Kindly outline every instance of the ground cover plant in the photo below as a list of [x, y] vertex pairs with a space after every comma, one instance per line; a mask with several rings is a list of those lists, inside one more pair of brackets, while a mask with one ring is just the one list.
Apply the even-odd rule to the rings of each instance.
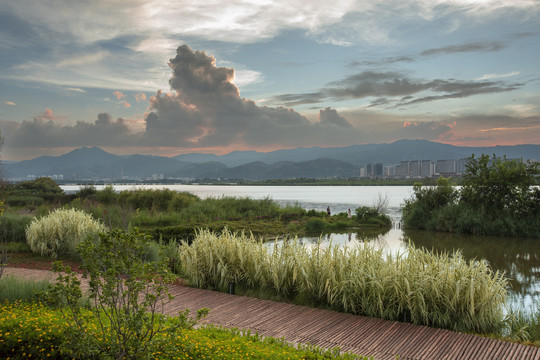
[[189, 246], [185, 243], [178, 248], [182, 274], [192, 285], [204, 288], [225, 289], [231, 281], [244, 287], [266, 289], [291, 299], [298, 297], [306, 298], [313, 304], [347, 312], [398, 321], [407, 313], [413, 323], [468, 332], [487, 333], [499, 331], [503, 324], [502, 309], [506, 302], [506, 280], [502, 273], [492, 272], [485, 260], [466, 262], [459, 252], [438, 254], [410, 247], [406, 255], [388, 255], [367, 245], [355, 248], [323, 247], [319, 244], [311, 248], [294, 241], [277, 242], [270, 248], [253, 237], [226, 231], [219, 234], [208, 231], [201, 231]]
[[[155, 342], [150, 345], [147, 359], [187, 360], [192, 359], [279, 359], [303, 359], [307, 360], [328, 359], [353, 359], [368, 360], [373, 358], [341, 353], [335, 350], [325, 350], [307, 346], [295, 347], [279, 339], [267, 338], [233, 329], [226, 329], [209, 326], [197, 329], [187, 328], [181, 331], [168, 334], [163, 333], [158, 335]], [[75, 356], [80, 360], [93, 359], [81, 342], [72, 337], [69, 327], [59, 309], [50, 308], [38, 302], [0, 302], [0, 357], [12, 359], [71, 359]], [[99, 325], [93, 321], [87, 329], [88, 336], [100, 341], [101, 333]]]

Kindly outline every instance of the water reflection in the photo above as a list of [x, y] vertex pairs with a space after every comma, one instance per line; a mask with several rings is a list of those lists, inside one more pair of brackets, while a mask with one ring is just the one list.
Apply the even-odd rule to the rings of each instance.
[[409, 230], [404, 230], [404, 241], [409, 241], [417, 247], [424, 247], [429, 250], [450, 252], [456, 249], [461, 249], [465, 259], [486, 259], [494, 271], [503, 271], [508, 279], [511, 287], [510, 295], [513, 302], [529, 307], [540, 300], [540, 242], [536, 239], [527, 239], [481, 236], [468, 236], [462, 235]]

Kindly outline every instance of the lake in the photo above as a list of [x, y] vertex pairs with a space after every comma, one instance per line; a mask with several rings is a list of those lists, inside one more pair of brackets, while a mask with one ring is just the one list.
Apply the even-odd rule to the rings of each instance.
[[[395, 223], [394, 228], [376, 233], [353, 232], [349, 233], [324, 235], [323, 240], [346, 246], [367, 242], [390, 251], [406, 251], [409, 241], [416, 246], [438, 251], [446, 251], [461, 250], [466, 259], [486, 259], [494, 270], [504, 271], [510, 282], [510, 299], [513, 306], [520, 306], [529, 311], [540, 299], [540, 239], [521, 239], [479, 236], [467, 236], [452, 234], [405, 230], [399, 228], [401, 213], [400, 209], [405, 199], [410, 198], [413, 193], [412, 186], [233, 186], [193, 185], [114, 185], [115, 190], [119, 191], [137, 188], [152, 189], [167, 189], [190, 192], [202, 198], [212, 197], [217, 198], [225, 196], [261, 199], [268, 197], [283, 205], [290, 203], [297, 203], [307, 210], [326, 211], [327, 206], [331, 207], [332, 214], [346, 212], [349, 208], [353, 211], [360, 206], [371, 206], [378, 201], [379, 197], [388, 197], [388, 213]], [[62, 189], [67, 192], [79, 191], [79, 185], [62, 185]], [[305, 243], [316, 243], [318, 238], [307, 237], [298, 239]], [[97, 185], [98, 190], [104, 187]]]

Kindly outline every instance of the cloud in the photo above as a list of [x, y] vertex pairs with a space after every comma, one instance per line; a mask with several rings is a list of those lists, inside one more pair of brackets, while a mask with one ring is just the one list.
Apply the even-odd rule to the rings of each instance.
[[498, 51], [506, 47], [506, 44], [500, 41], [494, 41], [492, 42], [472, 42], [464, 44], [458, 45], [453, 45], [437, 48], [435, 48], [423, 51], [420, 55], [425, 56], [430, 56], [442, 54], [462, 53], [467, 52], [491, 52]]
[[118, 91], [114, 91], [113, 93], [117, 100], [119, 100], [125, 98], [125, 94], [123, 92], [116, 90]]
[[82, 89], [78, 88], [70, 87], [68, 88], [67, 89], [67, 90], [75, 92], [84, 93], [86, 93], [86, 91]]
[[[502, 82], [486, 81], [462, 81], [451, 79], [446, 80], [440, 79], [430, 80], [414, 79], [398, 72], [365, 71], [347, 77], [339, 81], [331, 82], [325, 87], [315, 92], [302, 94], [286, 94], [274, 96], [271, 101], [288, 106], [317, 103], [327, 101], [342, 101], [352, 99], [360, 99], [372, 97], [377, 98], [368, 106], [404, 106], [452, 98], [463, 98], [481, 94], [488, 94], [512, 91], [520, 88], [524, 85], [517, 83], [507, 84]], [[415, 98], [414, 96], [425, 92], [432, 93]]]
[[478, 81], [488, 80], [498, 78], [504, 78], [518, 75], [521, 73], [518, 71], [512, 71], [512, 72], [501, 74], [485, 74], [482, 76], [476, 79]]
[[16, 106], [16, 103], [12, 101], [6, 101], [5, 104], [11, 106]]
[[97, 120], [93, 123], [79, 121], [74, 125], [63, 125], [54, 121], [55, 117], [51, 111], [46, 112], [41, 116], [36, 117], [31, 121], [23, 121], [22, 123], [3, 121], [1, 123], [3, 136], [5, 136], [7, 144], [12, 148], [46, 148], [69, 147], [92, 146], [105, 146], [113, 144], [125, 145], [132, 142], [135, 143], [137, 139], [130, 139], [132, 136], [130, 130], [124, 123], [123, 119], [112, 120], [110, 115], [103, 113], [98, 115]]
[[351, 128], [352, 126], [343, 116], [339, 115], [337, 111], [335, 109], [331, 109], [330, 107], [325, 108], [327, 109], [321, 110], [320, 111], [319, 116], [319, 120], [321, 124], [332, 124], [337, 126]]
[[[368, 142], [388, 142], [400, 139], [423, 139], [451, 142], [466, 141], [461, 139], [484, 136], [487, 140], [496, 139], [501, 130], [480, 132], [479, 129], [498, 129], [508, 125], [508, 121], [514, 121], [513, 138], [532, 136], [524, 128], [536, 129], [537, 124], [533, 120], [511, 117], [490, 120], [476, 116], [462, 116], [427, 119], [421, 116], [398, 115], [360, 108], [343, 111], [328, 107], [318, 110], [318, 121], [312, 120], [290, 108], [259, 106], [252, 100], [241, 97], [237, 87], [233, 82], [235, 69], [217, 66], [215, 58], [203, 51], [196, 51], [185, 45], [177, 48], [176, 56], [168, 61], [172, 74], [169, 81], [172, 92], [158, 91], [149, 98], [148, 112], [139, 120], [113, 119], [109, 114], [101, 113], [94, 122], [79, 121], [72, 125], [58, 122], [59, 117], [49, 109], [32, 120], [20, 123], [1, 121], [2, 133], [11, 151], [29, 148], [60, 148], [85, 146], [124, 147], [144, 149], [167, 148], [182, 151], [197, 149], [271, 149], [307, 146], [342, 146]], [[349, 76], [339, 81], [330, 83], [318, 92], [287, 96], [288, 101], [322, 100], [326, 98], [345, 99], [373, 98], [372, 105], [390, 106], [418, 101], [430, 101], [424, 95], [443, 97], [466, 96], [497, 91], [510, 91], [513, 85], [492, 81], [423, 80], [414, 79], [398, 72], [384, 72], [366, 71]], [[115, 97], [125, 102], [125, 93], [117, 91]], [[145, 93], [136, 93], [135, 99], [147, 98]]]
[[147, 97], [145, 93], [143, 93], [145, 92], [135, 93], [134, 98], [136, 99], [137, 103], [139, 103], [147, 100]]

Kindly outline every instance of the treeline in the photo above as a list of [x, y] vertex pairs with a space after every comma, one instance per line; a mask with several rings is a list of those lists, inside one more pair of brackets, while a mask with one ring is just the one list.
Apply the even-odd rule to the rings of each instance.
[[540, 190], [537, 185], [540, 166], [538, 162], [524, 161], [516, 159], [499, 158], [482, 155], [477, 158], [473, 156], [466, 165], [466, 170], [460, 188], [455, 188], [449, 179], [440, 178], [435, 186], [425, 186], [415, 183], [413, 197], [405, 201], [403, 209], [403, 219], [405, 226], [412, 228], [470, 234], [490, 235], [514, 237], [540, 237]]

